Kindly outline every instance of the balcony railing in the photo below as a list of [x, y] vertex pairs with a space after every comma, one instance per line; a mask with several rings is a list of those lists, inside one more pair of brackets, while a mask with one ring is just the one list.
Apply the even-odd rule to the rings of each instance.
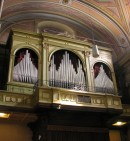
[[114, 93], [114, 89], [107, 88], [103, 87], [90, 87], [85, 84], [76, 83], [70, 82], [72, 83], [69, 83], [65, 81], [57, 81], [53, 80], [45, 81], [38, 80], [37, 83], [34, 84], [34, 89], [39, 86], [45, 86], [52, 87], [61, 88], [73, 90], [79, 91], [90, 92], [88, 91], [99, 93], [115, 94]]
[[[87, 84], [73, 83], [74, 82], [69, 83], [65, 81], [54, 81], [56, 80], [44, 81], [39, 80], [34, 84], [33, 91], [35, 91], [36, 87], [41, 86], [54, 87], [58, 88], [62, 88], [72, 90], [79, 91], [90, 92], [88, 91], [99, 93], [101, 93], [114, 94], [114, 89], [107, 88], [101, 87], [90, 87], [85, 85]], [[22, 91], [24, 91], [22, 87], [18, 88], [17, 87], [12, 87], [14, 88], [10, 88], [13, 93], [14, 90], [14, 93], [17, 89], [20, 91], [18, 92], [25, 93]], [[0, 84], [0, 90], [6, 90], [7, 88], [7, 84]]]

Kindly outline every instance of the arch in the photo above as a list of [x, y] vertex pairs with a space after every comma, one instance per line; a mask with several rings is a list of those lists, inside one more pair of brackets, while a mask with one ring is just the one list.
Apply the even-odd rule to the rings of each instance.
[[49, 57], [49, 61], [50, 63], [51, 56], [57, 51], [61, 50], [65, 50], [69, 51], [73, 53], [81, 60], [82, 64], [84, 64], [84, 58], [74, 50], [69, 49], [65, 49], [59, 48], [61, 49], [54, 49], [51, 53], [50, 51]]
[[40, 53], [37, 51], [36, 46], [30, 45], [24, 44], [26, 43], [20, 43], [22, 44], [18, 44], [14, 46], [13, 47], [11, 51], [11, 54], [14, 55], [15, 55], [15, 54], [19, 49], [26, 48], [33, 50], [37, 55], [40, 60], [41, 58]]
[[[95, 17], [95, 21], [101, 21], [101, 19], [97, 18], [99, 17], [93, 14], [92, 16], [93, 11], [92, 13], [91, 10], [96, 11], [94, 12], [98, 14], [98, 16], [99, 14], [101, 18], [105, 18], [108, 22], [111, 21], [117, 28], [121, 30], [122, 33], [126, 35], [126, 32], [125, 31], [118, 21], [115, 20], [117, 19], [112, 18], [112, 16], [108, 14], [106, 14], [103, 10], [98, 8], [98, 7], [93, 4], [89, 2], [85, 2], [84, 5], [82, 5], [83, 3], [76, 1], [77, 6], [76, 8], [72, 6], [70, 7], [65, 7], [68, 8], [68, 12], [70, 9], [71, 11], [80, 12], [80, 17], [82, 13], [84, 15], [84, 19], [86, 19], [85, 16], [91, 17], [91, 19], [94, 19]], [[47, 13], [49, 17], [49, 14], [52, 14], [54, 15], [54, 11], [53, 13], [50, 13], [49, 9], [48, 8], [48, 4], [51, 8], [52, 6], [54, 7], [55, 5], [55, 15], [62, 15], [63, 17], [67, 17], [68, 16], [67, 13], [63, 15], [63, 13], [59, 13], [59, 5], [63, 11], [62, 5], [64, 8], [64, 5], [58, 4], [54, 2], [50, 3], [49, 3], [45, 1], [46, 2], [44, 2], [46, 6], [41, 6], [41, 2], [38, 2], [35, 8], [36, 8], [35, 11], [37, 13], [40, 15], [41, 12], [45, 13], [43, 14]], [[6, 11], [10, 14], [7, 16], [6, 14], [5, 18], [4, 16], [5, 20], [10, 18], [13, 14], [13, 16], [20, 13], [21, 12], [24, 13], [23, 8], [19, 10], [19, 12], [16, 12], [20, 5], [22, 6], [20, 7], [24, 7], [25, 4], [25, 7], [29, 6], [30, 4], [34, 4], [34, 2], [30, 1], [32, 2], [24, 2], [17, 4], [15, 4], [9, 7], [5, 8], [5, 12]], [[30, 9], [25, 9], [27, 15], [30, 11], [31, 15], [34, 13], [34, 9], [31, 9], [31, 6]], [[78, 19], [72, 17], [74, 17], [74, 13], [73, 15], [70, 16], [76, 21], [77, 19], [78, 23], [80, 18]], [[9, 21], [16, 21], [14, 20], [13, 20], [14, 18], [11, 20]], [[36, 14], [33, 15], [36, 17]], [[81, 7], [83, 6], [84, 8]], [[43, 10], [44, 7], [44, 12]], [[13, 11], [11, 10], [14, 9]], [[78, 18], [78, 13], [77, 16]], [[18, 14], [17, 17], [18, 19]], [[107, 27], [106, 28], [108, 31]]]
[[[37, 54], [33, 50], [29, 48], [21, 48], [21, 49], [17, 50], [17, 52], [15, 53], [15, 60], [18, 56], [16, 56], [16, 54], [18, 55], [20, 55], [22, 51], [24, 54], [23, 55], [25, 55], [26, 51], [28, 50], [28, 52], [30, 54], [31, 60], [32, 58], [36, 58], [37, 59], [37, 63], [36, 65], [38, 69], [38, 57]], [[23, 59], [21, 58], [21, 59]], [[21, 56], [22, 57], [22, 56]], [[16, 61], [16, 60], [15, 61]]]
[[95, 60], [97, 61], [93, 62], [93, 64], [92, 64], [90, 69], [92, 70], [95, 63], [99, 63], [97, 62], [103, 63], [108, 66], [112, 73], [114, 71], [112, 65], [108, 62], [107, 61], [102, 59], [103, 60], [98, 59], [100, 60]]
[[[92, 22], [94, 27], [93, 26], [95, 38], [98, 41], [103, 41], [104, 43], [106, 42], [108, 43], [104, 45], [109, 45], [110, 48], [109, 42], [111, 42], [113, 45], [114, 50], [118, 51], [118, 54], [115, 55], [117, 55], [122, 52], [124, 52], [124, 50], [120, 47], [120, 48], [117, 46], [124, 46], [120, 43], [119, 38], [117, 40], [117, 34], [120, 35], [121, 39], [123, 37], [126, 44], [125, 46], [129, 46], [128, 45], [128, 38], [126, 38], [126, 34], [124, 30], [119, 28], [122, 28], [114, 23], [112, 25], [113, 21], [110, 22], [107, 17], [106, 19], [110, 24], [111, 22], [111, 26], [105, 25], [101, 22], [100, 23], [99, 19], [94, 19], [93, 15], [91, 15], [91, 16], [83, 12], [82, 13], [86, 18], [83, 19], [91, 19]], [[5, 23], [3, 28], [2, 29], [1, 33], [3, 33], [7, 26], [8, 27], [12, 25], [15, 26], [15, 23], [21, 24], [22, 26], [21, 19], [26, 20], [28, 19], [32, 20], [31, 16], [29, 17], [30, 14], [35, 16], [35, 19], [39, 20], [37, 19], [41, 18], [43, 20], [44, 18], [48, 18], [46, 19], [52, 21], [55, 21], [59, 22], [61, 20], [67, 22], [72, 27], [73, 25], [77, 26], [80, 32], [82, 32], [82, 34], [89, 38], [93, 38], [89, 35], [91, 35], [91, 26], [89, 22], [91, 21], [83, 21], [87, 23], [86, 25], [78, 19], [76, 19], [72, 17], [71, 18], [61, 14], [62, 15], [57, 15], [53, 13], [39, 13], [41, 12], [35, 13], [29, 13], [29, 12], [25, 14], [23, 11], [19, 16], [17, 12], [16, 15], [14, 15], [9, 17], [5, 17], [5, 21], [6, 19], [6, 18], [10, 21], [15, 21], [12, 23]], [[106, 33], [109, 37], [109, 41], [106, 40], [103, 35], [106, 35]], [[116, 30], [115, 31], [111, 30], [110, 27], [111, 27]], [[51, 18], [54, 17], [55, 17], [55, 20]], [[100, 28], [99, 27], [98, 29], [99, 25], [101, 25]], [[102, 42], [97, 42], [98, 44]], [[77, 29], [76, 27], [75, 31]], [[117, 59], [116, 56], [115, 59]], [[42, 14], [42, 18], [41, 16]], [[103, 16], [102, 18], [104, 18]], [[99, 30], [100, 29], [102, 30]], [[103, 31], [105, 32], [102, 32]]]

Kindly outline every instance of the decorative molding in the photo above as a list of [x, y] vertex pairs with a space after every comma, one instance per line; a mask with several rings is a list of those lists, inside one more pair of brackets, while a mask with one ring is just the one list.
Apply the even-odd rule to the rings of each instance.
[[45, 103], [49, 103], [54, 104], [61, 105], [62, 108], [62, 105], [71, 106], [85, 107], [109, 109], [109, 108], [120, 110], [118, 109], [122, 110], [122, 106], [120, 97], [118, 96], [111, 95], [107, 94], [94, 93], [90, 92], [88, 93], [82, 92], [78, 92], [70, 90], [51, 88], [46, 88], [38, 87], [37, 94], [39, 95], [39, 99], [38, 101], [41, 105]]
[[12, 108], [12, 105], [15, 109], [17, 107], [26, 108], [33, 108], [35, 102], [33, 101], [35, 101], [33, 96], [31, 95], [20, 94], [15, 92], [0, 91], [0, 95], [2, 96], [0, 99], [0, 105], [3, 106], [11, 106]]

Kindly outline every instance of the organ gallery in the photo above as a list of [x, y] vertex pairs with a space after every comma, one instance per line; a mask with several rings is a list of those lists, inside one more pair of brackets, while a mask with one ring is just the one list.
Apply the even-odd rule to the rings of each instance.
[[[118, 94], [115, 76], [112, 59], [112, 50], [106, 47], [98, 46], [87, 41], [79, 39], [76, 37], [72, 37], [61, 34], [55, 34], [47, 32], [39, 33], [28, 32], [16, 29], [12, 29], [9, 35], [8, 41], [6, 46], [9, 51], [8, 77], [5, 89], [7, 90], [0, 94], [3, 98], [3, 103], [7, 106], [14, 107], [24, 111], [33, 112], [37, 116], [37, 120], [28, 124], [33, 133], [33, 139], [37, 141], [60, 141], [61, 137], [65, 141], [69, 141], [73, 139], [75, 141], [80, 141], [80, 136], [85, 141], [89, 139], [96, 141], [98, 135], [98, 140], [101, 141], [108, 140], [108, 136], [109, 134], [107, 124], [108, 122], [112, 122], [111, 117], [117, 114], [120, 114], [122, 110], [121, 98]], [[96, 138], [92, 139], [95, 133]]]

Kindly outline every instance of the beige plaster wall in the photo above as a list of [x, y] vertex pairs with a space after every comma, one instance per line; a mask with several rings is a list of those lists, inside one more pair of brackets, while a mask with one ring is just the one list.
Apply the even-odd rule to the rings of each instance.
[[121, 141], [120, 132], [119, 130], [110, 130], [109, 133], [110, 141]]
[[25, 125], [27, 124], [17, 123], [10, 123], [0, 122], [0, 141], [32, 141], [32, 133], [30, 129]]

